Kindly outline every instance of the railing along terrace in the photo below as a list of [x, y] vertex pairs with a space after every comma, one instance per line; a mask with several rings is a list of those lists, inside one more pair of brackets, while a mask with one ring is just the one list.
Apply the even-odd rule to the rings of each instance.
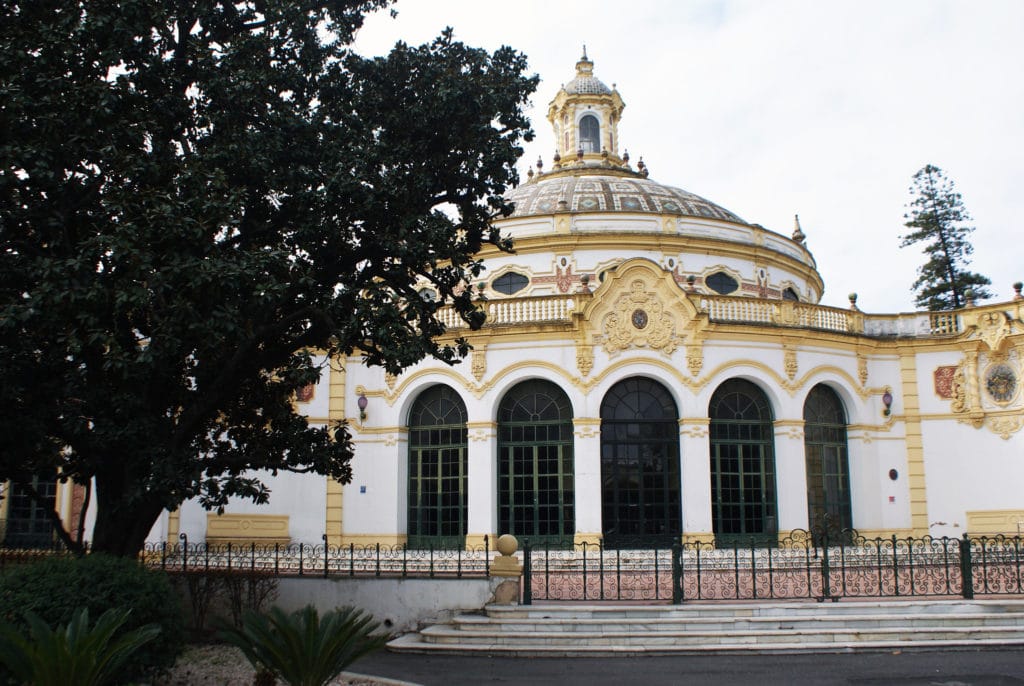
[[[869, 315], [856, 310], [783, 300], [699, 294], [695, 297], [700, 311], [706, 313], [710, 322], [765, 325], [887, 337], [923, 337], [956, 335], [964, 329], [960, 311], [910, 313], [887, 315]], [[582, 294], [499, 298], [481, 304], [487, 314], [486, 326], [507, 326], [548, 323], [567, 323], [592, 295]], [[437, 315], [448, 329], [463, 329], [466, 325], [452, 308], [443, 308]]]
[[[590, 295], [559, 295], [496, 299], [481, 304], [487, 315], [486, 324], [494, 326], [552, 322], [568, 322], [571, 318], [572, 312], [580, 308], [582, 298]], [[438, 314], [445, 326], [450, 329], [464, 328], [466, 324], [452, 308], [443, 308]]]
[[184, 536], [179, 543], [147, 544], [143, 557], [146, 564], [173, 572], [248, 572], [279, 576], [366, 577], [434, 578], [439, 577], [489, 577], [490, 541], [485, 535], [483, 545], [470, 547], [441, 547], [411, 548], [405, 545], [339, 545], [297, 543], [288, 545], [276, 544], [222, 544], [190, 543]]
[[524, 546], [524, 604], [537, 600], [635, 600], [683, 602], [691, 600], [823, 599], [939, 596], [972, 598], [976, 595], [1024, 594], [1024, 545], [1020, 536], [944, 538], [864, 538], [849, 530], [829, 538], [797, 530], [774, 546], [767, 547], [752, 539], [747, 546], [718, 547], [710, 543], [693, 542], [665, 548], [615, 549], [592, 543], [579, 544], [569, 550]]

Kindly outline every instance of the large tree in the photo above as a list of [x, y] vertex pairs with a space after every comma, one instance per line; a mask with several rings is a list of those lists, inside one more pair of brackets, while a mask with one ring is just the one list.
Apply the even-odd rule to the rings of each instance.
[[973, 298], [978, 300], [991, 297], [991, 293], [984, 287], [992, 283], [987, 277], [968, 271], [969, 257], [974, 250], [968, 239], [974, 228], [965, 224], [971, 219], [964, 206], [960, 194], [955, 191], [953, 182], [946, 177], [941, 169], [930, 164], [915, 173], [910, 191], [913, 196], [904, 226], [913, 230], [902, 237], [901, 248], [923, 242], [928, 261], [918, 269], [918, 277], [912, 287], [916, 292], [916, 305], [931, 310], [959, 309], [966, 304], [966, 292], [973, 289]]
[[[2, 0], [0, 18], [0, 477], [25, 481], [40, 473], [95, 486], [94, 549], [120, 554], [137, 553], [161, 512], [194, 497], [215, 508], [234, 495], [264, 502], [269, 494], [254, 470], [309, 472], [349, 481], [351, 445], [345, 426], [311, 427], [294, 409], [294, 391], [320, 377], [319, 353], [362, 356], [394, 373], [428, 355], [454, 362], [468, 350], [463, 341], [445, 338], [436, 311], [450, 305], [473, 327], [482, 324], [469, 287], [481, 267], [474, 254], [486, 243], [509, 247], [490, 226], [492, 217], [508, 210], [500, 196], [516, 178], [514, 165], [531, 133], [523, 111], [537, 79], [525, 75], [525, 57], [506, 47], [491, 53], [462, 45], [447, 31], [428, 46], [397, 45], [386, 58], [363, 58], [348, 48], [366, 13], [388, 4], [382, 0]], [[437, 299], [418, 298], [416, 287], [428, 282]]]

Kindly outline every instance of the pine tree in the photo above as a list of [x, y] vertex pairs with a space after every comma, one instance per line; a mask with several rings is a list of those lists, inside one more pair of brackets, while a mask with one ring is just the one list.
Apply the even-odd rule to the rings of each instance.
[[929, 164], [915, 174], [910, 191], [914, 197], [908, 208], [905, 226], [913, 230], [902, 237], [901, 247], [925, 242], [924, 252], [930, 259], [918, 269], [918, 277], [912, 287], [916, 293], [915, 305], [931, 310], [959, 309], [967, 304], [967, 290], [973, 291], [973, 300], [989, 299], [993, 295], [984, 287], [992, 283], [988, 277], [966, 270], [973, 248], [967, 238], [975, 228], [964, 224], [972, 219], [964, 207], [960, 194], [955, 191], [953, 182], [947, 178], [941, 169]]

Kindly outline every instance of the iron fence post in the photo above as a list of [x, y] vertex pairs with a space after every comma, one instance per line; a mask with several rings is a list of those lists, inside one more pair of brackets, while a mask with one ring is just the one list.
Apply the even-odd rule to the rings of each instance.
[[672, 603], [677, 605], [682, 603], [682, 547], [681, 543], [677, 541], [672, 545]]
[[971, 557], [971, 544], [968, 534], [965, 532], [959, 542], [960, 546], [960, 558], [962, 585], [962, 596], [966, 599], [974, 599], [973, 578], [973, 565]]
[[826, 599], [834, 600], [831, 593], [829, 551], [829, 546], [828, 533], [826, 529], [822, 537], [822, 551], [821, 562], [822, 584], [823, 595], [822, 602]]
[[523, 566], [522, 589], [523, 605], [532, 605], [532, 570], [531, 549], [528, 538], [523, 541]]

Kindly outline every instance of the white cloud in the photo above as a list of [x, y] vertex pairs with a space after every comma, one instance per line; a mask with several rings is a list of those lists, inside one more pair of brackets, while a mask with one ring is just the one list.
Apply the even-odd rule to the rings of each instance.
[[356, 47], [367, 54], [382, 54], [398, 39], [415, 44], [426, 42], [450, 24], [463, 42], [491, 49], [506, 43], [524, 52], [541, 78], [531, 115], [538, 135], [520, 165], [523, 171], [541, 155], [549, 168], [554, 144], [545, 116], [547, 104], [562, 83], [571, 79], [584, 42], [599, 78], [617, 86], [627, 104], [619, 136], [635, 161], [643, 154], [653, 179], [697, 193], [754, 222], [788, 235], [797, 212], [826, 285], [823, 303], [846, 307], [848, 292], [859, 292], [861, 308], [872, 313], [913, 310], [910, 286], [923, 259], [918, 249], [898, 247], [911, 176], [926, 163], [939, 165], [956, 184], [975, 223], [973, 269], [990, 277], [998, 300], [1012, 297], [1011, 283], [1024, 277], [1017, 220], [1023, 209], [1019, 187], [1024, 175], [1024, 40], [1024, 3], [1016, 0], [923, 0], [836, 2], [797, 0], [713, 2], [645, 1], [634, 2], [522, 0], [514, 4], [482, 0], [398, 0], [395, 21], [382, 12], [368, 20]]

